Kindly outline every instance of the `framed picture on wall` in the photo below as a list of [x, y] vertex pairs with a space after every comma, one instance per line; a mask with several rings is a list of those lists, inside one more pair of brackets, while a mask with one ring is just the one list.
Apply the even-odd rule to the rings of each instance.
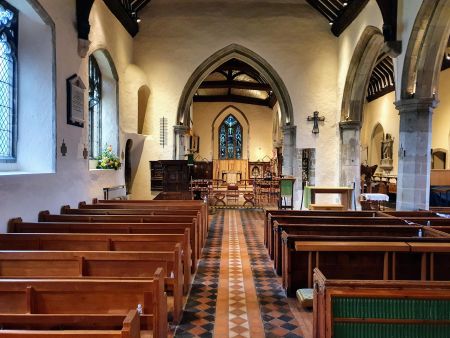
[[68, 124], [83, 128], [84, 126], [84, 99], [86, 87], [80, 77], [76, 73], [66, 80], [67, 98], [67, 124]]

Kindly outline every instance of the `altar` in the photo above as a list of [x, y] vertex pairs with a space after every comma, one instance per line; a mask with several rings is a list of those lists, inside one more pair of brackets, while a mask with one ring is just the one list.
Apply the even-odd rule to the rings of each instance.
[[213, 180], [221, 180], [229, 184], [236, 184], [243, 180], [248, 180], [248, 159], [240, 160], [220, 160], [216, 159], [218, 160], [213, 160]]

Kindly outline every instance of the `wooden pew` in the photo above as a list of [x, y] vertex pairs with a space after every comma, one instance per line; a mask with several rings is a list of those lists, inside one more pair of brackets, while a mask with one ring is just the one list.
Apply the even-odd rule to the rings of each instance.
[[[387, 241], [346, 241], [342, 240], [326, 241], [295, 241], [295, 249], [285, 254], [283, 264], [283, 278], [288, 294], [292, 295], [295, 290], [302, 287], [311, 287], [312, 272], [315, 267], [319, 268], [333, 278], [356, 279], [373, 279], [394, 280], [398, 279], [409, 280], [424, 280], [432, 276], [436, 279], [442, 280], [448, 278], [450, 243], [429, 243], [411, 240], [407, 242], [395, 241], [395, 237]], [[424, 257], [424, 252], [428, 255], [433, 254], [434, 258], [427, 266], [427, 261]]]
[[[99, 208], [102, 205], [108, 205], [108, 208], [112, 208], [112, 204], [119, 208], [123, 206], [124, 208], [157, 207], [163, 210], [171, 210], [175, 208], [179, 210], [186, 209], [191, 209], [198, 210], [201, 212], [203, 228], [205, 229], [205, 237], [208, 230], [208, 205], [202, 201], [192, 200], [119, 200], [121, 201], [113, 200], [99, 200], [94, 198], [91, 205], [97, 205]], [[83, 206], [79, 205], [79, 209]]]
[[[282, 275], [282, 256], [283, 248], [290, 236], [294, 236], [301, 238], [305, 236], [319, 240], [322, 238], [330, 237], [338, 239], [343, 236], [357, 238], [361, 237], [374, 238], [388, 237], [388, 239], [394, 237], [401, 241], [409, 238], [418, 236], [418, 232], [423, 229], [419, 226], [389, 225], [326, 225], [290, 224], [279, 224], [277, 220], [274, 225], [274, 266], [278, 275]], [[438, 233], [432, 231], [423, 232], [423, 236], [434, 237], [440, 237]], [[441, 241], [450, 241], [450, 236], [443, 236], [448, 239], [442, 238]], [[286, 235], [282, 234], [286, 231]]]
[[313, 224], [317, 226], [339, 225], [354, 226], [408, 226], [403, 220], [391, 218], [353, 218], [345, 217], [341, 218], [319, 217], [313, 218], [313, 219], [301, 217], [302, 218], [291, 217], [287, 218], [281, 217], [276, 219], [275, 219], [272, 225], [272, 234], [269, 238], [269, 251], [271, 254], [271, 258], [275, 260], [277, 255], [281, 253], [281, 233], [283, 229], [289, 226], [293, 227], [302, 225]]
[[330, 279], [318, 269], [314, 269], [313, 338], [391, 337], [446, 337], [450, 331], [450, 323], [447, 316], [450, 311], [450, 282], [396, 281]]
[[268, 235], [272, 233], [271, 227], [273, 222], [277, 217], [284, 216], [294, 216], [321, 217], [325, 216], [342, 217], [379, 217], [379, 212], [375, 211], [322, 211], [300, 210], [291, 210], [265, 209], [264, 237], [264, 243], [268, 248]]
[[108, 316], [127, 315], [131, 309], [136, 309], [139, 303], [143, 308], [143, 313], [140, 317], [141, 321], [141, 329], [146, 330], [153, 329], [153, 337], [167, 337], [168, 332], [167, 315], [167, 300], [164, 291], [164, 278], [165, 274], [163, 268], [158, 268], [152, 279], [142, 280], [101, 280], [41, 279], [0, 279], [0, 322], [3, 315], [36, 314], [51, 315], [56, 314], [61, 315], [65, 314], [76, 315], [101, 315]]
[[42, 234], [16, 233], [0, 234], [0, 250], [34, 250], [57, 251], [173, 251], [178, 243], [182, 248], [182, 260], [184, 280], [184, 291], [186, 295], [191, 282], [190, 230], [186, 228], [184, 234], [81, 234]]
[[272, 231], [268, 236], [268, 250], [272, 260], [274, 257], [274, 231], [273, 227], [275, 222], [286, 224], [319, 224], [330, 225], [334, 224], [351, 225], [397, 225], [408, 224], [404, 221], [393, 217], [351, 217], [343, 216], [345, 217], [327, 216], [278, 216], [268, 218], [268, 231]]
[[[192, 272], [195, 272], [197, 261], [200, 256], [201, 250], [198, 235], [196, 219], [192, 219], [188, 222], [177, 222], [175, 223], [165, 222], [163, 218], [151, 219], [155, 216], [125, 215], [52, 215], [47, 211], [41, 211], [39, 214], [39, 220], [40, 226], [29, 222], [27, 223], [21, 222], [20, 218], [11, 220], [8, 224], [8, 232], [51, 233], [75, 233], [73, 232], [85, 233], [184, 233], [184, 229], [189, 229], [191, 234], [192, 264]], [[52, 226], [51, 223], [58, 224], [58, 226]], [[96, 223], [94, 227], [92, 223]]]
[[120, 278], [150, 278], [158, 268], [162, 267], [169, 274], [165, 278], [166, 288], [173, 290], [173, 322], [178, 323], [181, 318], [183, 305], [183, 277], [181, 263], [181, 250], [178, 243], [173, 252], [136, 252], [74, 251], [0, 251], [0, 278]]
[[141, 338], [140, 317], [136, 310], [130, 310], [126, 316], [122, 315], [63, 315], [59, 314], [43, 315], [28, 314], [10, 315], [0, 315], [0, 337], [9, 338], [16, 337], [28, 338], [53, 337], [76, 338]]
[[74, 210], [67, 205], [61, 207], [61, 214], [98, 215], [141, 215], [164, 216], [172, 217], [177, 216], [185, 216], [196, 217], [199, 231], [200, 246], [203, 248], [207, 233], [203, 223], [204, 223], [201, 210], [197, 209], [184, 209], [164, 207], [154, 207], [134, 205], [118, 205], [112, 204], [104, 205], [98, 204], [92, 205], [88, 205], [83, 202], [79, 203], [80, 208]]

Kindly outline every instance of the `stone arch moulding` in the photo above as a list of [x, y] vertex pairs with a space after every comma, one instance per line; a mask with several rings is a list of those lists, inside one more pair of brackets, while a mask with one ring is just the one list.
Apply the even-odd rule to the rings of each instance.
[[98, 47], [93, 50], [90, 54], [96, 56], [99, 54], [101, 54], [105, 57], [107, 62], [113, 78], [118, 82], [119, 78], [116, 66], [114, 61], [110, 53], [106, 48], [102, 47]]
[[363, 32], [355, 48], [348, 70], [343, 95], [341, 113], [341, 122], [349, 121], [362, 122], [362, 114], [366, 95], [370, 77], [384, 44], [384, 40], [382, 32], [377, 28], [373, 26], [367, 26]]
[[243, 111], [233, 105], [229, 105], [222, 109], [221, 109], [214, 119], [211, 126], [211, 139], [212, 143], [211, 144], [213, 148], [212, 153], [214, 156], [215, 151], [219, 151], [215, 143], [216, 138], [215, 137], [217, 133], [217, 141], [218, 139], [218, 129], [216, 133], [216, 128], [218, 128], [217, 124], [219, 122], [219, 126], [226, 114], [223, 113], [232, 108], [233, 112], [233, 115], [238, 115], [242, 117], [246, 124], [246, 133], [243, 145], [245, 145], [245, 149], [246, 157], [249, 158], [250, 131], [250, 124], [247, 117]]
[[431, 99], [436, 98], [438, 89], [438, 84], [442, 61], [447, 45], [450, 32], [450, 0], [424, 0], [420, 8], [416, 18], [406, 52], [402, 77], [401, 92], [401, 99], [406, 99], [417, 98], [415, 99], [427, 98]]
[[293, 109], [291, 100], [288, 91], [281, 78], [272, 66], [260, 56], [254, 52], [238, 44], [232, 44], [213, 54], [200, 65], [192, 74], [183, 90], [178, 107], [177, 116], [177, 124], [188, 126], [190, 107], [194, 94], [204, 79], [215, 69], [228, 60], [235, 58], [248, 64], [261, 73], [271, 86], [279, 102], [283, 119], [283, 125], [293, 125]]

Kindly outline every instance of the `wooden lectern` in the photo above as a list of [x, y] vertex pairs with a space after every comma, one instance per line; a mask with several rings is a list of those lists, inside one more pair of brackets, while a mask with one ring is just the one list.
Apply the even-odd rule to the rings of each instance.
[[293, 187], [295, 182], [295, 178], [291, 177], [280, 178], [280, 190], [278, 202], [278, 208], [281, 209], [293, 209], [293, 203], [294, 189]]

